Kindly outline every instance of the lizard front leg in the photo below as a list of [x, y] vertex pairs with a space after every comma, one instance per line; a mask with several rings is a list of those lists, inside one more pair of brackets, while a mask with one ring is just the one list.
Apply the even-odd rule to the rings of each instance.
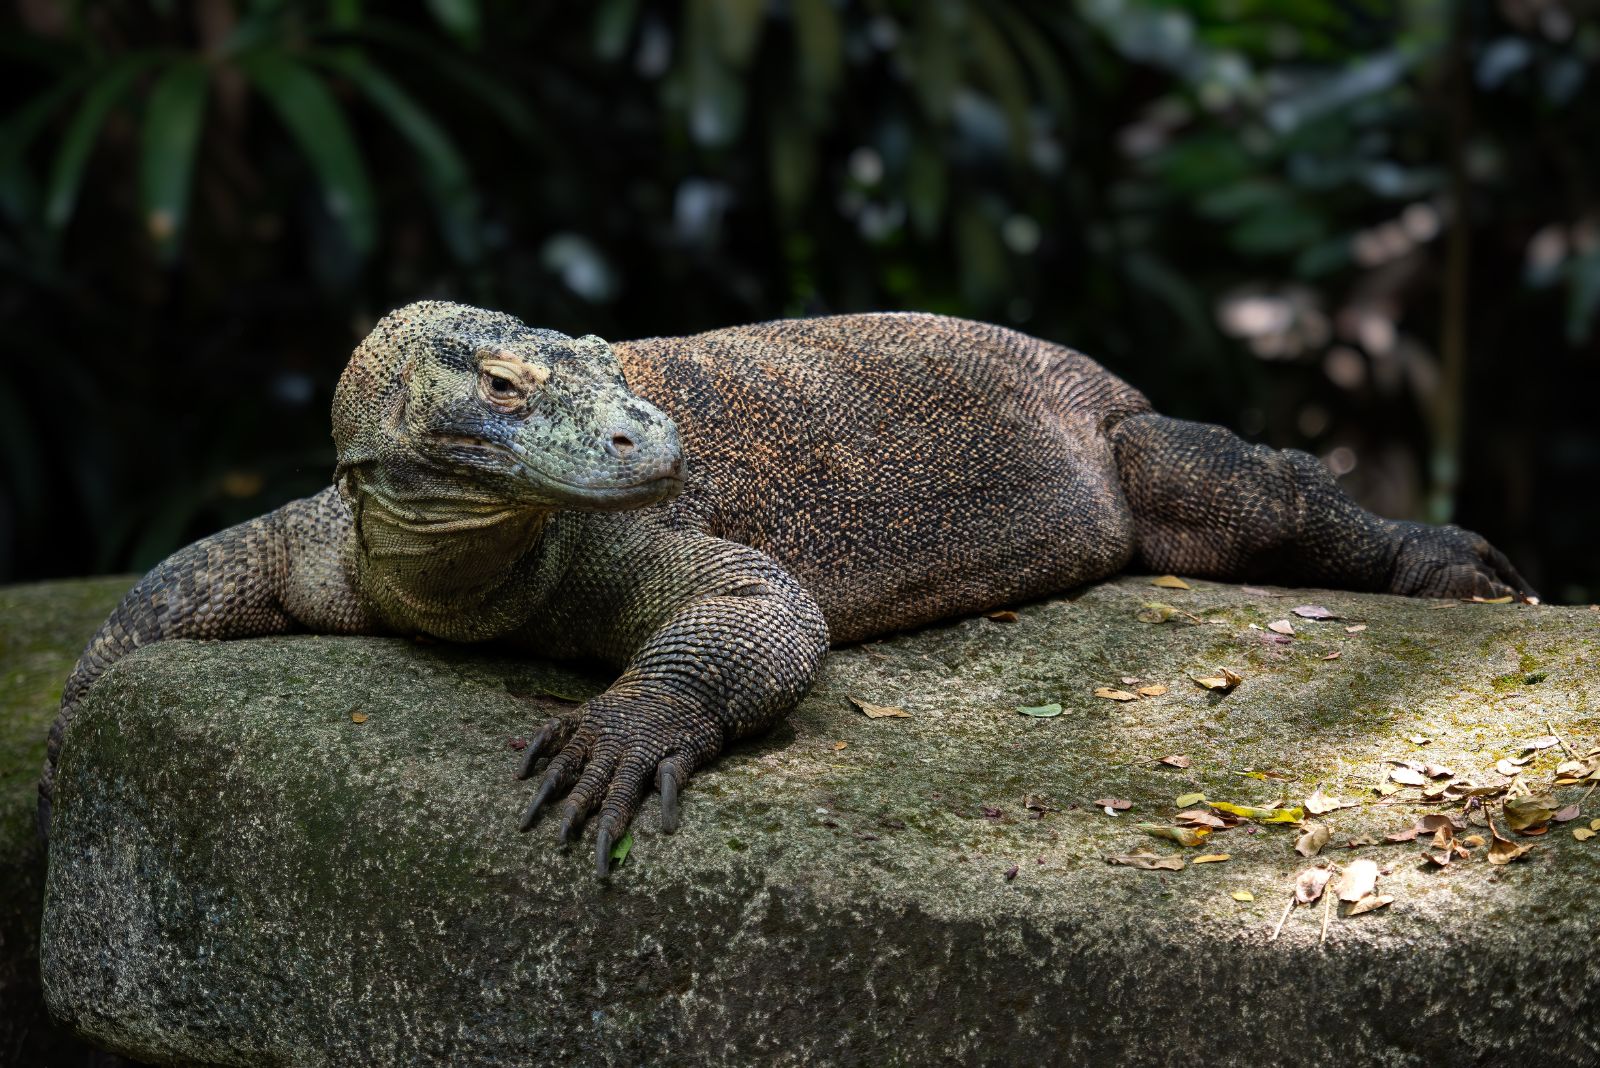
[[48, 834], [55, 770], [67, 728], [89, 689], [116, 661], [146, 644], [179, 638], [236, 639], [280, 634], [303, 628], [332, 633], [370, 632], [372, 624], [352, 588], [342, 559], [350, 525], [349, 511], [332, 488], [312, 497], [291, 502], [273, 512], [219, 532], [175, 552], [138, 581], [87, 644], [65, 686], [59, 712], [49, 732], [45, 765], [38, 785], [40, 833]]
[[1122, 420], [1110, 431], [1121, 482], [1134, 517], [1140, 558], [1148, 568], [1235, 580], [1267, 580], [1428, 597], [1534, 597], [1533, 590], [1503, 555], [1479, 535], [1461, 528], [1384, 519], [1361, 508], [1339, 488], [1328, 471], [1308, 453], [1247, 444], [1225, 428], [1141, 413]]
[[[627, 567], [612, 582], [630, 591], [592, 632], [593, 651], [602, 654], [636, 643], [621, 677], [607, 690], [585, 704], [568, 739], [561, 723], [545, 723], [527, 746], [521, 777], [532, 775], [541, 756], [556, 750], [520, 823], [528, 831], [546, 804], [564, 790], [559, 837], [569, 842], [597, 808], [596, 863], [598, 875], [607, 875], [612, 842], [624, 833], [652, 779], [661, 793], [662, 829], [670, 833], [678, 823], [677, 794], [692, 773], [719, 753], [728, 741], [762, 731], [794, 707], [810, 686], [828, 644], [827, 627], [817, 603], [780, 565], [752, 548], [696, 533], [662, 532], [655, 536], [624, 538], [628, 545], [650, 556], [646, 567]], [[633, 554], [604, 553], [613, 562]]]

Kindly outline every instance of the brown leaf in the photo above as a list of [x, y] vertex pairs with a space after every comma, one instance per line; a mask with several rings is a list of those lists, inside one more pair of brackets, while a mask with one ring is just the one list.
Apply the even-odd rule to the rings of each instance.
[[1137, 688], [1137, 693], [1142, 696], [1147, 697], [1157, 697], [1163, 695], [1168, 692], [1168, 686], [1160, 684], [1153, 684]]
[[1230, 826], [1224, 819], [1211, 813], [1200, 810], [1186, 810], [1177, 814], [1174, 818], [1178, 822], [1191, 825], [1207, 827], [1213, 829], [1223, 829]]
[[1340, 658], [1342, 652], [1336, 650], [1323, 656], [1321, 659], [1325, 661], [1331, 661]]
[[1101, 687], [1094, 690], [1094, 697], [1122, 702], [1138, 700], [1137, 694], [1126, 691], [1105, 687]]
[[354, 711], [350, 713], [350, 720], [357, 724], [362, 724], [368, 721], [368, 717], [366, 713], [358, 711]]
[[1173, 575], [1163, 575], [1151, 581], [1151, 585], [1162, 588], [1182, 590], [1188, 590], [1192, 588], [1183, 580]]
[[1144, 870], [1165, 870], [1178, 871], [1184, 869], [1185, 863], [1181, 857], [1159, 857], [1152, 854], [1142, 852], [1128, 855], [1110, 856], [1105, 858], [1109, 864], [1128, 866]]
[[1193, 858], [1192, 863], [1197, 864], [1224, 862], [1231, 859], [1231, 854], [1223, 853], [1210, 853], [1197, 856]]
[[1301, 605], [1292, 610], [1295, 615], [1303, 618], [1315, 620], [1331, 620], [1339, 618], [1327, 609], [1319, 605]]
[[1013, 610], [998, 610], [992, 612], [986, 613], [985, 618], [998, 622], [1013, 623], [1017, 622], [1019, 618], [1017, 613]]
[[1579, 818], [1580, 812], [1579, 804], [1573, 803], [1563, 807], [1555, 812], [1552, 817], [1554, 822], [1563, 823]]
[[1448, 828], [1452, 830], [1459, 830], [1465, 828], [1465, 822], [1461, 818], [1445, 813], [1428, 813], [1419, 818], [1416, 824], [1418, 830], [1429, 833], [1436, 832], [1442, 828]]
[[1419, 834], [1419, 828], [1414, 826], [1401, 831], [1390, 833], [1385, 835], [1385, 841], [1392, 843], [1401, 843], [1415, 840]]
[[1300, 904], [1312, 904], [1320, 898], [1327, 883], [1333, 874], [1331, 868], [1314, 866], [1299, 873], [1296, 878], [1295, 897]]
[[875, 719], [884, 718], [910, 718], [910, 714], [903, 709], [895, 706], [885, 706], [876, 704], [852, 695], [847, 699], [869, 718]]
[[1268, 629], [1279, 634], [1292, 636], [1296, 633], [1292, 623], [1287, 618], [1270, 622], [1266, 625]]
[[1371, 895], [1363, 898], [1352, 905], [1347, 915], [1352, 917], [1384, 907], [1392, 903], [1395, 898], [1391, 895]]
[[1346, 633], [1353, 634], [1362, 632], [1368, 629], [1368, 624], [1356, 624], [1344, 628]]
[[1304, 830], [1297, 839], [1294, 848], [1296, 852], [1307, 858], [1315, 856], [1319, 853], [1329, 840], [1330, 832], [1326, 825], [1315, 823], [1307, 823]]
[[1114, 798], [1102, 798], [1093, 802], [1094, 806], [1104, 809], [1111, 809], [1117, 811], [1125, 811], [1132, 808], [1132, 803], [1130, 800]]
[[1188, 756], [1184, 755], [1173, 754], [1160, 758], [1159, 763], [1177, 768], [1184, 769], [1191, 767], [1193, 761]]
[[1373, 893], [1379, 872], [1376, 862], [1363, 858], [1354, 860], [1345, 866], [1335, 890], [1339, 900], [1353, 905]]
[[840, 741], [835, 741], [832, 745], [832, 749], [835, 751], [841, 751], [846, 748], [848, 743], [842, 740]]
[[1196, 677], [1192, 680], [1206, 689], [1226, 693], [1230, 692], [1243, 681], [1243, 676], [1227, 668], [1222, 668], [1220, 675]]
[[1488, 853], [1488, 859], [1491, 864], [1503, 865], [1522, 858], [1534, 847], [1530, 844], [1524, 845], [1518, 845], [1511, 840], [1500, 837], [1496, 835]]
[[1558, 807], [1555, 798], [1549, 794], [1538, 794], [1509, 798], [1504, 803], [1504, 815], [1507, 823], [1512, 830], [1524, 833], [1547, 824], [1554, 815]]
[[1461, 843], [1465, 846], [1471, 849], [1475, 849], [1481, 847], [1485, 844], [1486, 840], [1482, 835], [1476, 834], [1471, 834], [1461, 839]]
[[1445, 867], [1449, 866], [1453, 858], [1451, 852], [1448, 851], [1438, 854], [1427, 852], [1422, 853], [1422, 857], [1425, 864], [1431, 864], [1438, 867]]

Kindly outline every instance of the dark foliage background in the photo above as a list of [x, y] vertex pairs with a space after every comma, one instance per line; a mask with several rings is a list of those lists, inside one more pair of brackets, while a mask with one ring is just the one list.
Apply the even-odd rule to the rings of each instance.
[[1254, 439], [1319, 453], [1362, 501], [1388, 515], [1457, 520], [1490, 535], [1553, 599], [1600, 599], [1596, 315], [1600, 302], [1600, 25], [1581, 0], [1189, 0], [989, 0], [692, 0], [331, 2], [75, 3], [18, 0], [0, 37], [0, 275], [0, 581], [147, 567], [179, 544], [324, 486], [333, 465], [326, 412], [347, 353], [384, 310], [424, 295], [481, 303], [566, 332], [622, 337], [685, 332], [776, 316], [877, 309], [927, 309], [1002, 322], [1086, 350], [1144, 389], [1165, 413], [1224, 422]]

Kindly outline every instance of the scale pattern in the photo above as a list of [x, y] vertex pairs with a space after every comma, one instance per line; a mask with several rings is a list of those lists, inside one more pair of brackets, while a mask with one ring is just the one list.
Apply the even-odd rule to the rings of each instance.
[[559, 804], [560, 837], [570, 841], [594, 815], [598, 872], [653, 782], [661, 795], [663, 829], [677, 826], [679, 788], [731, 740], [766, 729], [804, 696], [828, 646], [1052, 593], [1113, 574], [1130, 564], [1215, 578], [1302, 582], [1424, 596], [1533, 595], [1500, 553], [1470, 531], [1383, 520], [1351, 503], [1313, 456], [1248, 445], [1224, 429], [1160, 417], [1136, 390], [1075, 351], [988, 324], [915, 313], [782, 321], [615, 345], [529, 328], [506, 314], [425, 301], [388, 315], [354, 353], [335, 396], [335, 486], [180, 550], [139, 582], [89, 644], [66, 686], [41, 783], [41, 828], [47, 829], [54, 767], [75, 707], [113, 661], [146, 643], [174, 638], [230, 639], [287, 632], [424, 634], [455, 641], [496, 641], [545, 656], [599, 658], [620, 670], [616, 683], [570, 716], [536, 726], [522, 772], [540, 779], [520, 825], [527, 830], [547, 805]]

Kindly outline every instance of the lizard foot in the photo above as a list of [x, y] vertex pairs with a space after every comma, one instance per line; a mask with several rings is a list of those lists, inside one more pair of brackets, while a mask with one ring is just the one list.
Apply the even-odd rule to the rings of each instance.
[[1536, 593], [1505, 556], [1480, 535], [1456, 526], [1437, 527], [1415, 524], [1406, 534], [1394, 566], [1390, 592], [1418, 597], [1491, 599], [1508, 596], [1537, 604]]
[[602, 878], [608, 875], [612, 845], [627, 830], [652, 779], [661, 795], [661, 830], [672, 834], [679, 822], [678, 792], [694, 771], [721, 750], [721, 730], [711, 721], [692, 717], [659, 701], [616, 700], [603, 695], [587, 704], [570, 736], [561, 720], [547, 721], [530, 737], [519, 778], [530, 778], [541, 755], [552, 753], [532, 800], [523, 813], [519, 830], [528, 831], [548, 804], [565, 791], [558, 834], [561, 842], [571, 842], [581, 835], [586, 820], [598, 809], [596, 836], [596, 873]]

